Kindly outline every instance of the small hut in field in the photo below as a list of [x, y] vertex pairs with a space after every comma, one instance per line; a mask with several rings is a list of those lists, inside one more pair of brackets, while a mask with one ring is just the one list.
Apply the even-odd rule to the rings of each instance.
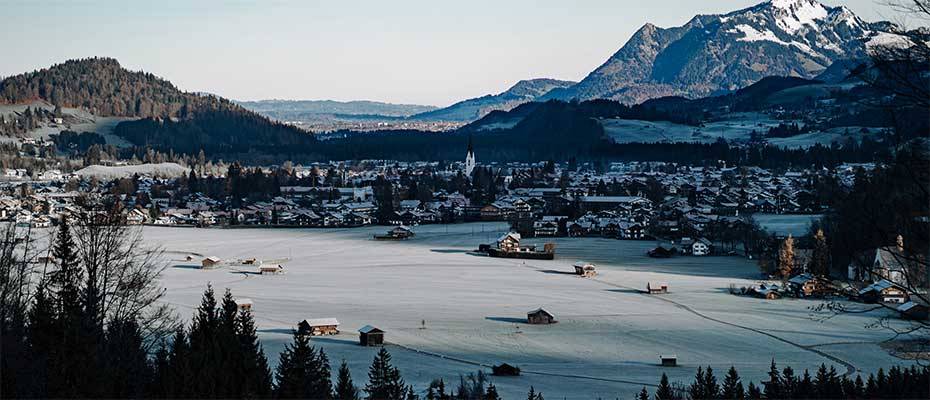
[[534, 310], [527, 313], [527, 322], [530, 324], [552, 324], [557, 322], [555, 319], [554, 315], [541, 308]]
[[298, 333], [302, 335], [320, 336], [323, 335], [334, 335], [339, 333], [338, 327], [340, 322], [335, 318], [317, 318], [313, 319], [305, 319], [298, 324]]
[[359, 336], [360, 345], [365, 346], [379, 346], [383, 345], [384, 341], [384, 331], [380, 329], [370, 325], [366, 325], [358, 330]]

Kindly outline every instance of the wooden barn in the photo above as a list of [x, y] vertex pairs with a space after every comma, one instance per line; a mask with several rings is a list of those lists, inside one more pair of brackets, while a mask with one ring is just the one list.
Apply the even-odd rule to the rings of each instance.
[[263, 275], [270, 274], [276, 274], [283, 273], [284, 269], [280, 264], [261, 264], [259, 267], [259, 273]]
[[530, 324], [552, 324], [557, 322], [552, 314], [541, 308], [534, 310], [527, 313], [527, 322]]
[[591, 277], [596, 276], [597, 272], [596, 271], [596, 267], [592, 264], [580, 261], [573, 264], [575, 274], [584, 277]]
[[384, 341], [384, 331], [380, 329], [370, 325], [366, 325], [358, 330], [359, 336], [360, 345], [365, 346], [379, 346], [383, 345]]
[[668, 283], [651, 282], [647, 282], [647, 292], [650, 294], [663, 294], [668, 293], [669, 289]]
[[888, 280], [883, 279], [866, 287], [859, 291], [859, 296], [865, 303], [891, 303], [902, 304], [908, 302], [908, 293], [901, 287]]
[[903, 319], [918, 320], [928, 320], [928, 306], [912, 301], [908, 301], [897, 308], [897, 312], [901, 313]]
[[520, 368], [506, 363], [501, 364], [492, 366], [492, 374], [496, 376], [520, 376]]
[[214, 256], [211, 256], [204, 258], [201, 263], [201, 267], [204, 269], [210, 269], [218, 267], [221, 262], [221, 258]]
[[820, 276], [816, 276], [809, 273], [805, 273], [794, 276], [788, 282], [793, 292], [802, 297], [820, 297], [828, 295], [832, 292], [830, 281]]
[[659, 356], [660, 360], [660, 365], [664, 367], [673, 367], [677, 366], [677, 355], [661, 355]]
[[298, 333], [302, 335], [320, 336], [323, 335], [334, 335], [339, 333], [338, 327], [340, 322], [335, 318], [318, 318], [314, 319], [305, 319], [298, 324]]

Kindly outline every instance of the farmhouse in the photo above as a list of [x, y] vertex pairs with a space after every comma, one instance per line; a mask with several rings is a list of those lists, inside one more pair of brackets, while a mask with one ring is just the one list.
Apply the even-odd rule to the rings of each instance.
[[705, 238], [700, 238], [691, 244], [690, 249], [691, 254], [695, 256], [705, 256], [710, 254], [712, 246], [710, 241]]
[[647, 292], [650, 294], [663, 294], [668, 293], [669, 286], [668, 283], [659, 283], [647, 282]]
[[903, 288], [888, 280], [883, 279], [864, 288], [858, 292], [859, 296], [864, 302], [871, 303], [895, 303], [902, 304], [907, 302], [908, 298], [907, 294]]
[[298, 324], [298, 333], [302, 335], [320, 336], [323, 335], [334, 335], [339, 333], [338, 327], [340, 322], [335, 318], [318, 318], [314, 319], [305, 319]]
[[378, 346], [383, 345], [384, 339], [384, 331], [375, 327], [370, 325], [366, 325], [358, 330], [359, 336], [360, 345], [365, 346]]
[[499, 249], [503, 251], [518, 251], [521, 238], [521, 234], [512, 232], [503, 235], [497, 240], [497, 244]]
[[530, 324], [552, 324], [557, 322], [552, 314], [541, 308], [534, 310], [527, 313], [527, 322]]
[[804, 273], [795, 276], [788, 281], [789, 286], [793, 292], [802, 297], [818, 297], [826, 295], [830, 293], [830, 282], [826, 279], [822, 277], [813, 275], [809, 273]]
[[210, 269], [218, 267], [221, 261], [221, 259], [215, 256], [211, 256], [202, 260], [201, 264], [203, 269]]
[[592, 264], [580, 261], [574, 264], [575, 274], [585, 277], [591, 277], [596, 276], [597, 272], [596, 271], [596, 267]]

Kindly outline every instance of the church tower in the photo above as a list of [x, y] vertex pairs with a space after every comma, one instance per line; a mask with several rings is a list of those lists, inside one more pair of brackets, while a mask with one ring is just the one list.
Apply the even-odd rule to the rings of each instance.
[[471, 176], [473, 171], [476, 166], [476, 161], [471, 136], [469, 136], [467, 151], [465, 162], [465, 170], [464, 172], [466, 176]]

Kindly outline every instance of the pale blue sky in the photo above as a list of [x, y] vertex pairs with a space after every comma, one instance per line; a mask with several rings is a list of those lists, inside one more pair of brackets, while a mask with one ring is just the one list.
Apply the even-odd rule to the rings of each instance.
[[[589, 0], [478, 0], [266, 1], [262, 2], [179, 0], [158, 1], [0, 0], [0, 77], [45, 67], [72, 58], [95, 56], [115, 57], [129, 69], [149, 71], [170, 80], [184, 90], [209, 92], [236, 99], [361, 99], [439, 105], [446, 105], [465, 98], [500, 92], [520, 79], [539, 77], [579, 80], [604, 61], [647, 21], [663, 27], [682, 25], [696, 14], [722, 13], [750, 6], [762, 0]], [[868, 21], [898, 18], [877, 0], [822, 1], [829, 6], [844, 4]]]

